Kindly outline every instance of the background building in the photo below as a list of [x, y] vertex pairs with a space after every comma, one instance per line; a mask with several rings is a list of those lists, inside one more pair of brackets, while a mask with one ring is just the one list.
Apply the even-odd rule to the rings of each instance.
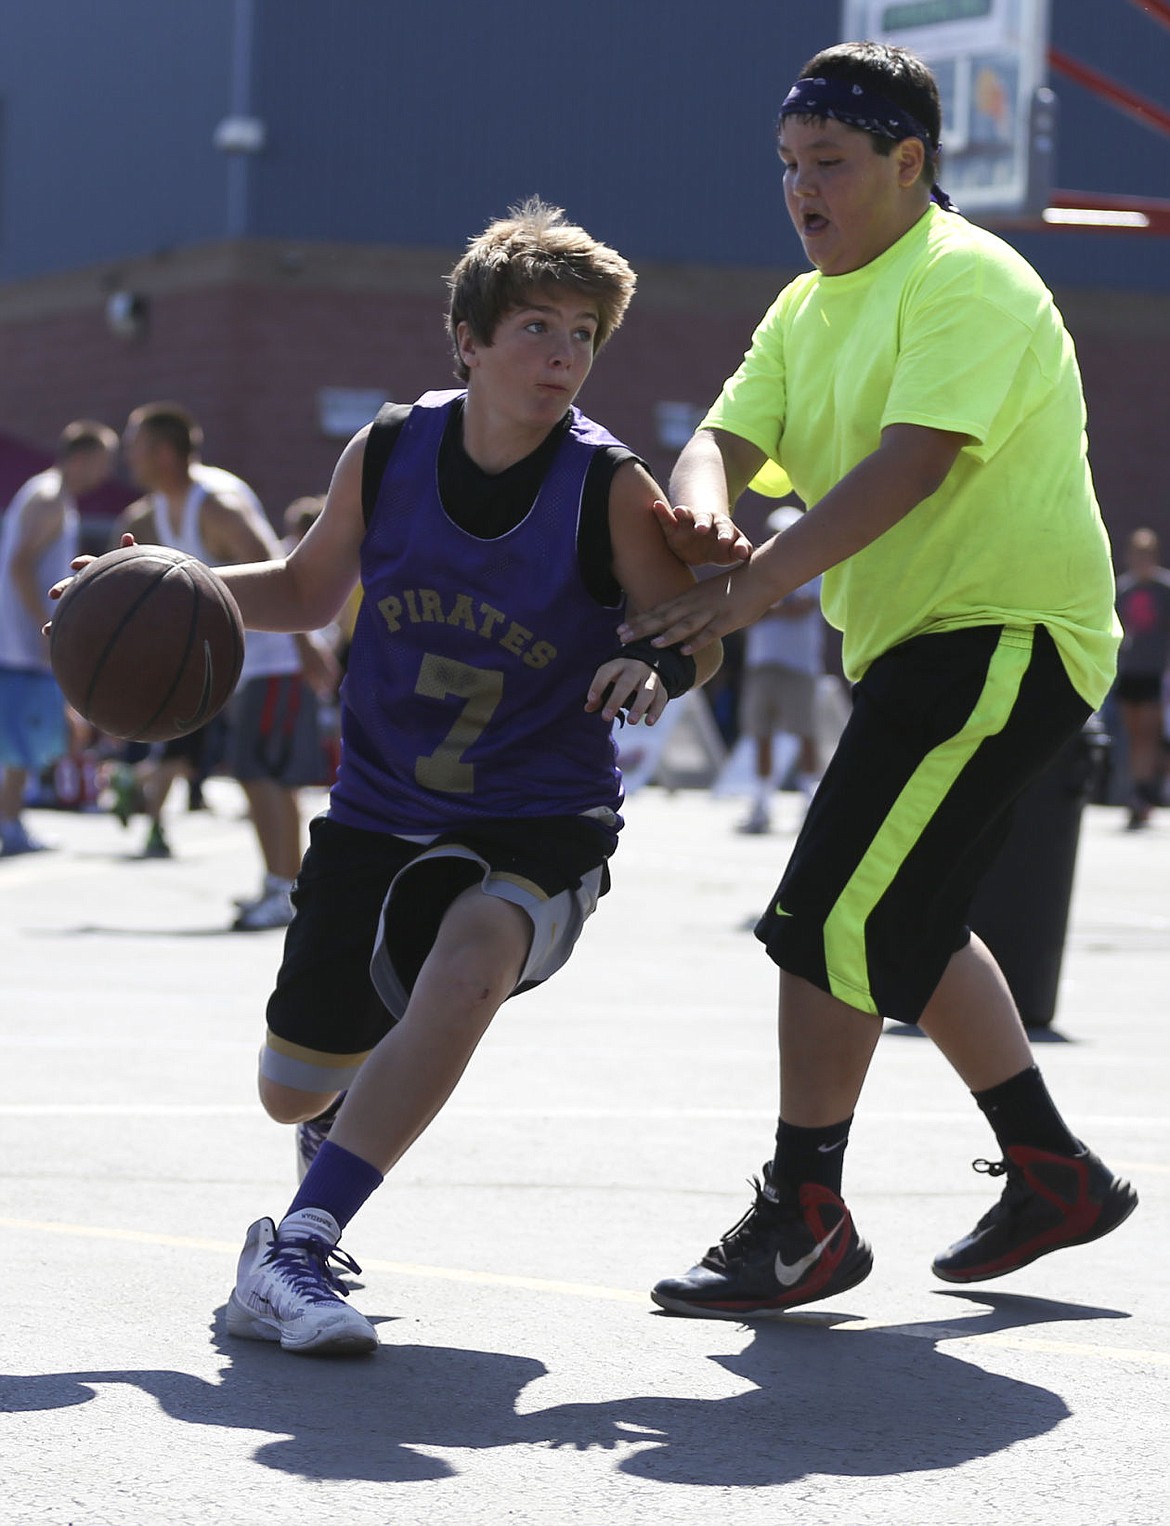
[[[772, 130], [780, 95], [806, 56], [840, 37], [838, 5], [771, 0], [595, 0], [584, 10], [529, 0], [408, 6], [385, 0], [118, 0], [116, 7], [83, 0], [0, 1], [0, 498], [73, 415], [93, 415], [119, 426], [134, 405], [166, 396], [185, 402], [205, 424], [208, 458], [252, 479], [275, 517], [292, 497], [323, 489], [342, 442], [386, 398], [406, 400], [450, 377], [442, 278], [469, 235], [524, 196], [538, 192], [622, 250], [640, 271], [640, 289], [625, 327], [599, 362], [583, 401], [666, 475], [693, 416], [733, 368], [774, 291], [805, 262], [783, 209]], [[1168, 240], [1134, 234], [1009, 232], [1054, 289], [1076, 338], [1086, 378], [1094, 469], [1106, 515], [1116, 534], [1139, 522], [1160, 523], [1170, 539], [1162, 441], [1170, 328]], [[1055, 183], [1086, 191], [1150, 195], [1170, 185], [1170, 138], [1070, 81], [1056, 79], [1061, 116]], [[1113, 0], [1056, 0], [1052, 44], [1168, 105], [1170, 8]]]

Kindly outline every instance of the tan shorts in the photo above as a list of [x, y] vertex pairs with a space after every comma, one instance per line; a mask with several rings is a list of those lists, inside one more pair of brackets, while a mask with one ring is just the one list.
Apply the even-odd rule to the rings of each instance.
[[813, 735], [816, 729], [815, 710], [817, 679], [815, 675], [772, 664], [746, 670], [743, 678], [739, 709], [739, 725], [743, 733], [754, 738], [768, 738], [779, 731], [801, 737]]

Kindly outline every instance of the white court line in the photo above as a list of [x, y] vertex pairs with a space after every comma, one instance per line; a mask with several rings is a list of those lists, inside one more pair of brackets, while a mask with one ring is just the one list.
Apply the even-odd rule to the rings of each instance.
[[[887, 1334], [927, 1340], [933, 1343], [958, 1341], [996, 1348], [1135, 1363], [1139, 1365], [1170, 1366], [1170, 1353], [1037, 1337], [1017, 1336], [1001, 1332], [969, 1332], [960, 1324], [888, 1324], [873, 1320], [850, 1320], [803, 1310], [782, 1315], [781, 1322], [826, 1327], [845, 1332]], [[455, 1268], [365, 1258], [362, 1270], [426, 1280], [439, 1280], [483, 1287], [498, 1287], [588, 1300], [649, 1306], [648, 1295], [632, 1290]], [[234, 1256], [238, 1254], [238, 1243], [109, 1227], [0, 1217], [0, 1228], [24, 1234], [51, 1234], [74, 1238], [182, 1249]]]
[[[444, 1108], [444, 1116], [468, 1119], [507, 1120], [660, 1121], [775, 1121], [775, 1110], [746, 1108], [656, 1107], [542, 1106], [528, 1107], [451, 1105]], [[94, 1102], [0, 1103], [0, 1118], [45, 1118], [216, 1117], [263, 1116], [257, 1102], [199, 1104], [134, 1102]], [[957, 1123], [972, 1118], [970, 1110], [950, 1112], [905, 1111], [891, 1112], [875, 1111], [862, 1113], [861, 1122], [900, 1123]], [[1077, 1118], [1082, 1127], [1124, 1127], [1135, 1130], [1169, 1128], [1169, 1115], [1090, 1115]]]
[[0, 1117], [27, 1118], [128, 1118], [132, 1117], [175, 1118], [193, 1118], [263, 1116], [256, 1102], [233, 1104], [101, 1103], [0, 1104]]

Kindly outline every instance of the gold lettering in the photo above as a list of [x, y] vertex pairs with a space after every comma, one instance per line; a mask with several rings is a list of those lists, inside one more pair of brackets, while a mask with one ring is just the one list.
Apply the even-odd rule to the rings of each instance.
[[476, 607], [471, 594], [459, 593], [453, 596], [449, 614], [445, 611], [441, 594], [432, 587], [401, 590], [401, 596], [390, 594], [378, 601], [377, 607], [389, 631], [395, 633], [401, 630], [404, 617], [412, 624], [435, 623], [457, 627], [498, 643], [501, 647], [522, 659], [526, 666], [535, 670], [546, 668], [558, 655], [556, 646], [546, 640], [533, 640], [533, 632], [510, 618], [501, 610], [482, 602]]
[[431, 623], [444, 623], [445, 616], [440, 596], [436, 590], [429, 588], [420, 588], [418, 594], [422, 620]]
[[554, 660], [557, 654], [557, 649], [548, 642], [542, 640], [535, 643], [530, 650], [523, 655], [523, 662], [532, 669], [542, 669]]
[[478, 633], [483, 637], [490, 638], [496, 625], [503, 621], [505, 617], [503, 612], [485, 604], [481, 603], [479, 607], [484, 615], [484, 619]]
[[379, 601], [377, 607], [384, 619], [388, 628], [392, 632], [397, 632], [401, 626], [399, 617], [402, 612], [402, 602], [396, 596], [390, 595]]
[[452, 611], [447, 617], [446, 623], [450, 625], [458, 625], [469, 631], [475, 632], [476, 624], [470, 595], [460, 593], [456, 595]]
[[500, 638], [499, 644], [507, 650], [521, 657], [527, 644], [532, 638], [533, 633], [513, 621], [505, 635]]

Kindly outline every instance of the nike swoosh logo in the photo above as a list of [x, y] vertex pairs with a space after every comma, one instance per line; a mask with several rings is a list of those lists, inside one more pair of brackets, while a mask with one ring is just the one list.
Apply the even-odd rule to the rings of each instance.
[[776, 1255], [774, 1268], [776, 1279], [782, 1287], [792, 1287], [817, 1262], [847, 1221], [843, 1216], [836, 1226], [807, 1254], [791, 1265], [785, 1263], [780, 1252]]
[[779, 917], [791, 917], [793, 914], [785, 910], [779, 902], [777, 902], [774, 908], [774, 914]]
[[819, 1153], [827, 1154], [844, 1147], [846, 1141], [843, 1139], [831, 1144], [820, 1144], [817, 1148]]

